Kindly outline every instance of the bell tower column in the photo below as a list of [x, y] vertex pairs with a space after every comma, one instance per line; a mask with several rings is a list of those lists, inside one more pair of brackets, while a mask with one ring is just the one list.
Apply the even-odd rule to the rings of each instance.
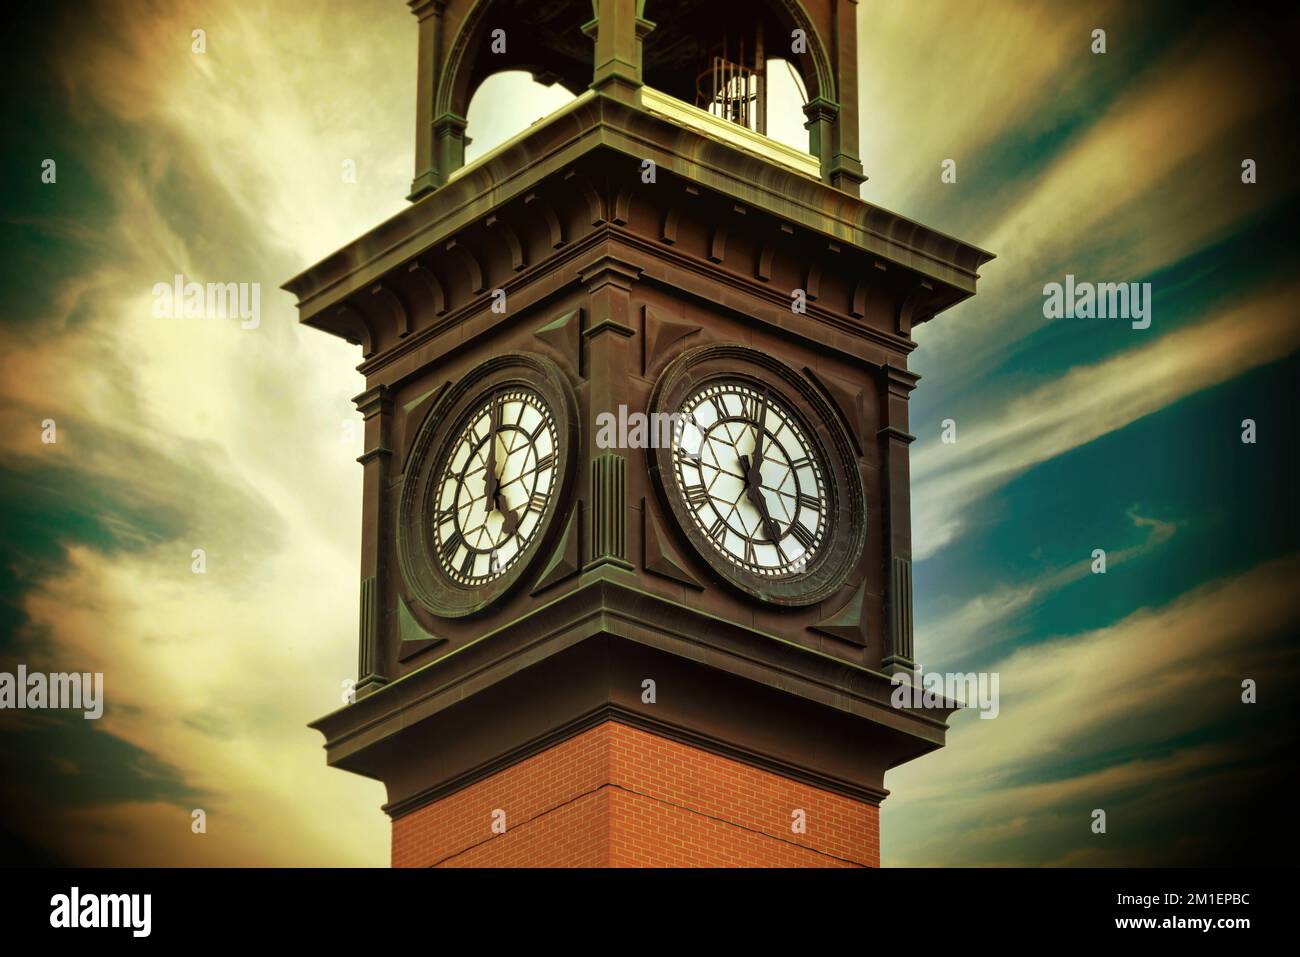
[[829, 171], [831, 184], [855, 197], [859, 195], [860, 184], [866, 180], [859, 155], [857, 32], [856, 16], [859, 4], [858, 0], [835, 0], [834, 55], [839, 85], [839, 108], [834, 127], [834, 146]]
[[642, 82], [642, 40], [655, 26], [640, 16], [640, 11], [644, 6], [644, 0], [600, 0], [597, 17], [583, 25], [583, 31], [595, 41], [594, 73], [591, 88], [601, 92], [632, 103]]

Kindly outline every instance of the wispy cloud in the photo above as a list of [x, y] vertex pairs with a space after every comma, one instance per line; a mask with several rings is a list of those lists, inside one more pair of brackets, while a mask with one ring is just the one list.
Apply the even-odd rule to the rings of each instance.
[[[919, 447], [912, 458], [914, 482], [914, 549], [919, 560], [932, 554], [961, 532], [964, 512], [972, 503], [1027, 469], [1090, 442], [1199, 391], [1226, 381], [1245, 371], [1285, 357], [1300, 346], [1300, 325], [1295, 316], [1296, 287], [1269, 290], [1195, 325], [1178, 330], [1092, 365], [1075, 367], [1059, 379], [1008, 402], [997, 415], [983, 419], [959, 418], [957, 442], [950, 444], [933, 441]], [[1218, 437], [1225, 447], [1240, 440], [1236, 433]]]
[[[1196, 816], [1185, 813], [1196, 795], [1183, 793], [1183, 779], [1198, 775], [1207, 778], [1234, 773], [1244, 751], [1233, 743], [1186, 744], [1197, 735], [1227, 725], [1244, 714], [1240, 696], [1242, 679], [1254, 677], [1272, 698], [1275, 715], [1297, 674], [1284, 637], [1300, 620], [1300, 602], [1293, 585], [1300, 572], [1300, 556], [1290, 556], [1195, 590], [1158, 609], [1138, 611], [1111, 626], [1018, 649], [989, 668], [1000, 672], [1001, 712], [994, 721], [959, 715], [944, 751], [891, 773], [883, 832], [888, 863], [922, 865], [938, 859], [951, 864], [1024, 864], [1172, 862], [1180, 852], [1175, 843], [1144, 840], [1140, 831], [1147, 825], [1161, 835], [1171, 819], [1190, 834], [1202, 828]], [[1089, 831], [1091, 809], [1104, 808], [1128, 836], [1108, 844]], [[1255, 748], [1270, 746], [1262, 736]]]
[[[27, 818], [31, 842], [56, 842], [73, 860], [109, 863], [381, 864], [388, 856], [382, 785], [327, 768], [318, 737], [305, 723], [340, 705], [343, 681], [355, 672], [356, 591], [330, 584], [356, 581], [359, 519], [344, 503], [360, 502], [359, 438], [342, 427], [356, 416], [349, 399], [363, 387], [355, 349], [297, 325], [291, 300], [277, 286], [304, 266], [401, 208], [410, 177], [415, 29], [404, 6], [301, 3], [252, 8], [230, 3], [158, 8], [153, 17], [105, 6], [97, 29], [65, 36], [61, 66], [110, 214], [83, 273], [47, 299], [52, 310], [35, 328], [6, 325], [0, 332], [0, 448], [22, 481], [51, 486], [64, 515], [49, 518], [67, 550], [63, 566], [34, 583], [22, 598], [28, 659], [105, 673], [106, 713], [96, 729], [155, 757], [204, 800], [209, 833], [192, 835], [188, 808], [144, 800], [73, 808], [53, 794], [39, 796], [57, 824]], [[165, 320], [152, 316], [151, 289], [177, 272], [199, 281], [260, 282], [264, 322], [254, 331], [220, 320]], [[76, 514], [96, 523], [125, 547], [108, 550], [81, 544]], [[190, 53], [190, 30], [206, 29], [208, 53]], [[58, 443], [42, 444], [40, 422], [56, 420]], [[358, 183], [343, 182], [342, 160], [357, 161]], [[190, 571], [195, 548], [206, 551], [206, 574]], [[375, 69], [408, 60], [412, 69]]]
[[[974, 230], [980, 245], [999, 255], [986, 269], [979, 297], [947, 318], [919, 328], [916, 335], [925, 363], [958, 364], [967, 382], [1005, 355], [1007, 335], [1021, 337], [1039, 328], [1042, 285], [1069, 272], [1097, 281], [1137, 281], [1226, 239], [1295, 189], [1293, 179], [1273, 180], [1268, 188], [1241, 184], [1241, 159], [1273, 151], [1257, 136], [1240, 132], [1258, 128], [1288, 90], [1277, 63], [1258, 55], [1257, 46], [1242, 29], [1220, 27], [1211, 34], [1202, 23], [1185, 38], [1165, 48], [1102, 109], [1061, 132], [1064, 145], [1050, 150], [1027, 149], [1014, 174], [987, 183], [970, 177], [951, 187], [938, 184], [937, 165], [922, 193], [932, 196], [946, 188], [951, 198], [938, 209], [957, 218], [951, 229]], [[1005, 135], [1011, 112], [1024, 124], [1030, 111], [1045, 130], [1059, 120], [1059, 96], [1074, 96], [1085, 82], [1097, 93], [1107, 89], [1108, 79], [1084, 41], [1091, 27], [1104, 23], [1110, 28], [1111, 56], [1135, 40], [1138, 26], [1090, 7], [1050, 27], [1055, 75], [1036, 88], [1019, 68], [999, 71], [976, 59], [990, 75], [1002, 72], [1029, 86], [992, 107], [993, 125]], [[981, 157], [982, 140], [956, 120], [951, 129], [936, 123], [928, 136], [941, 129], [966, 156]], [[968, 108], [953, 112], [986, 120], [984, 112]], [[949, 82], [952, 92], [966, 94], [967, 84]], [[1061, 41], [1071, 44], [1068, 55], [1058, 50]], [[1032, 53], [1026, 57], [1031, 67], [1041, 61]], [[910, 146], [894, 155], [913, 157]], [[1062, 8], [1049, 4], [1054, 21]]]
[[[1016, 618], [1063, 588], [1092, 574], [1092, 558], [1087, 556], [1074, 563], [1049, 570], [1030, 580], [1004, 584], [990, 591], [984, 591], [933, 621], [918, 618], [917, 653], [926, 669], [943, 669], [956, 660], [979, 660], [989, 649], [1006, 646], [1024, 637], [1030, 627]], [[1147, 530], [1146, 541], [1106, 552], [1107, 569], [1112, 569], [1152, 552], [1171, 540], [1179, 524], [1142, 516], [1132, 507], [1126, 515], [1136, 528]]]
[[[972, 192], [986, 198], [1005, 184], [977, 182], [972, 173], [985, 152], [1000, 147], [1008, 129], [1059, 116], [1063, 98], [1078, 98], [1085, 79], [1104, 86], [1106, 78], [1088, 52], [1090, 30], [1102, 21], [1116, 31], [1132, 24], [1132, 9], [1115, 2], [1086, 5], [1014, 1], [983, 9], [974, 17], [962, 3], [883, 0], [859, 7], [862, 155], [868, 177], [863, 198], [895, 210], [916, 212], [918, 206], [932, 205], [944, 221], [931, 224], [950, 231], [987, 227], [972, 221], [983, 206], [969, 201]], [[949, 157], [958, 160], [958, 189], [939, 183], [940, 161]]]

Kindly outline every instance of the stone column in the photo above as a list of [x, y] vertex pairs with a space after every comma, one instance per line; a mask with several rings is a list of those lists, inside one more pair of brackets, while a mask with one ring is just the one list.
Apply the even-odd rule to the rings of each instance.
[[837, 81], [839, 108], [834, 123], [832, 156], [829, 171], [829, 182], [835, 187], [857, 198], [860, 194], [859, 186], [865, 180], [859, 154], [858, 75], [858, 58], [856, 16], [859, 0], [835, 0], [835, 18], [833, 28], [833, 56]]
[[839, 111], [838, 104], [824, 97], [816, 96], [803, 106], [807, 120], [804, 127], [809, 130], [809, 151], [819, 158], [822, 179], [830, 183], [834, 150], [835, 119]]
[[635, 0], [601, 0], [597, 17], [585, 24], [582, 29], [595, 43], [593, 80], [590, 88], [630, 103], [636, 103], [639, 89], [642, 83], [642, 41], [655, 25], [637, 15], [643, 4]]
[[409, 0], [409, 5], [419, 21], [419, 34], [417, 76], [417, 118], [415, 175], [408, 199], [412, 202], [433, 191], [442, 183], [436, 163], [434, 133], [436, 90], [441, 63], [440, 47], [445, 0]]
[[437, 168], [436, 173], [439, 185], [445, 183], [452, 173], [464, 165], [464, 154], [468, 139], [464, 136], [467, 124], [465, 118], [453, 113], [444, 113], [436, 119], [433, 125], [434, 141]]

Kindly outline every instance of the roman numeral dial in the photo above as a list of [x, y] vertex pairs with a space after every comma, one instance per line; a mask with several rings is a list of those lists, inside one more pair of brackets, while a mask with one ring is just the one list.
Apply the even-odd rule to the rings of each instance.
[[444, 575], [464, 587], [485, 584], [507, 573], [540, 530], [558, 486], [556, 470], [558, 436], [555, 418], [544, 399], [536, 392], [523, 388], [506, 388], [490, 392], [476, 403], [453, 432], [436, 485], [432, 534], [435, 554]]
[[827, 535], [828, 499], [821, 453], [796, 414], [780, 395], [763, 385], [741, 380], [714, 380], [687, 395], [678, 410], [685, 424], [675, 439], [671, 457], [675, 489], [708, 543], [731, 563], [756, 576], [786, 579], [803, 575], [817, 558]]

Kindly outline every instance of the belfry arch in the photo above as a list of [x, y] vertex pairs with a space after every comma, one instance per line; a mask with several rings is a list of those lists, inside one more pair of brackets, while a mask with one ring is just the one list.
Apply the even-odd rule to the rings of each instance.
[[[636, 105], [643, 84], [696, 107], [710, 108], [710, 83], [724, 106], [711, 111], [763, 133], [762, 59], [786, 59], [797, 73], [809, 98], [803, 107], [809, 152], [818, 159], [823, 180], [856, 196], [863, 177], [858, 152], [856, 50], [856, 0], [834, 0], [806, 6], [798, 0], [723, 0], [705, 5], [689, 0], [580, 0], [543, 4], [522, 0], [410, 0], [420, 24], [416, 172], [409, 198], [414, 201], [434, 191], [464, 164], [466, 114], [471, 97], [487, 77], [505, 70], [525, 70], [543, 84], [557, 83], [577, 96], [589, 89]], [[745, 96], [745, 106], [736, 105], [736, 76], [754, 77]]]

